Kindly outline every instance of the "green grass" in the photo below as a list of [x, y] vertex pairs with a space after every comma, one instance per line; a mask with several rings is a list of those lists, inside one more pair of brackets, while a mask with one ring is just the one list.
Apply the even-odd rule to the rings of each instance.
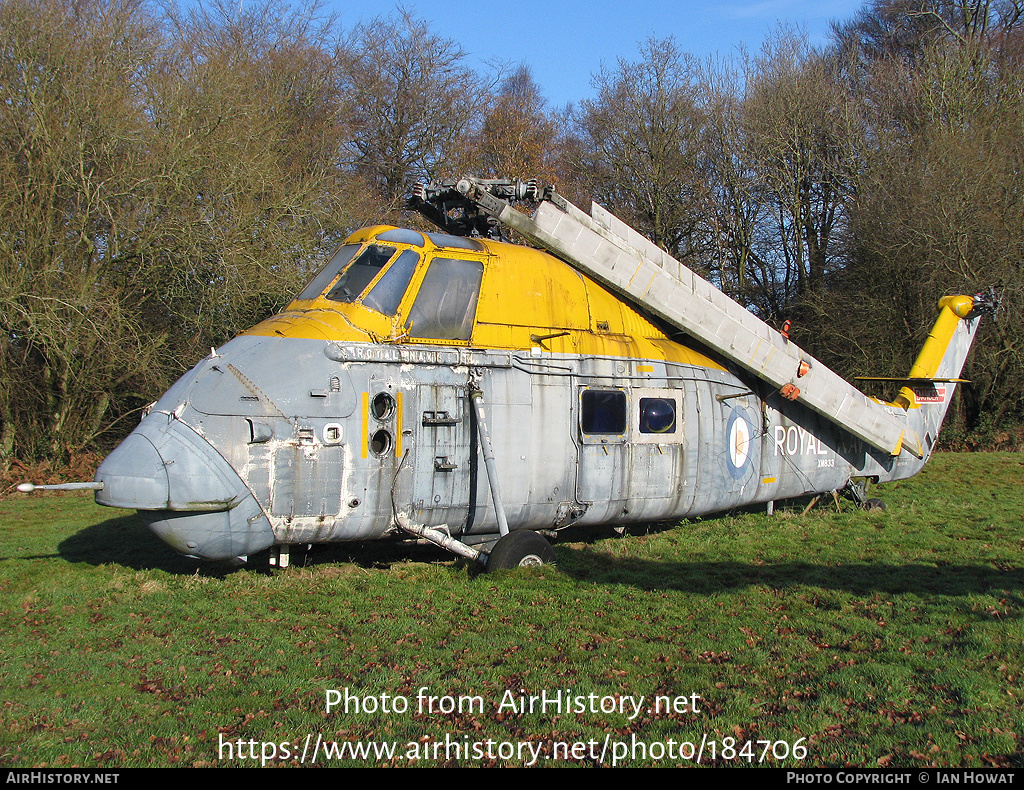
[[[270, 574], [264, 556], [237, 570], [197, 564], [176, 556], [129, 514], [94, 506], [88, 496], [19, 496], [0, 502], [0, 766], [200, 766], [298, 763], [306, 737], [336, 743], [395, 742], [395, 757], [318, 758], [317, 765], [525, 764], [529, 752], [505, 758], [497, 748], [541, 748], [539, 764], [556, 765], [612, 762], [614, 744], [639, 745], [616, 761], [621, 765], [692, 765], [687, 742], [703, 748], [702, 763], [837, 766], [1021, 766], [1022, 758], [1024, 535], [1024, 456], [1014, 454], [943, 454], [916, 478], [872, 491], [888, 501], [889, 511], [865, 513], [824, 503], [802, 516], [803, 502], [772, 517], [755, 513], [635, 529], [621, 539], [608, 532], [572, 534], [556, 545], [557, 567], [486, 575], [429, 548], [379, 545], [322, 547], [287, 571]], [[632, 719], [617, 712], [499, 710], [503, 695], [560, 690], [626, 702], [643, 695], [641, 713]], [[406, 712], [325, 712], [325, 692], [346, 689], [361, 697], [407, 700]], [[417, 712], [417, 693], [423, 686], [432, 697], [481, 697], [484, 706], [450, 712]], [[654, 695], [689, 698], [696, 693], [699, 710], [655, 711]], [[446, 738], [460, 745], [482, 744], [467, 758], [428, 750]], [[578, 752], [553, 755], [554, 743], [579, 743]], [[802, 762], [790, 756], [794, 744], [808, 751]]]

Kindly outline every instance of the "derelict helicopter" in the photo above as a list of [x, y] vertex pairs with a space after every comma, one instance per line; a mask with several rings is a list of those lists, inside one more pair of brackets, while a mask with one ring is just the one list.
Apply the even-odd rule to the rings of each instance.
[[[195, 558], [240, 561], [269, 547], [272, 564], [286, 566], [291, 545], [413, 536], [497, 569], [552, 561], [549, 537], [568, 525], [619, 525], [687, 517], [849, 487], [854, 479], [890, 481], [919, 472], [931, 452], [979, 322], [994, 301], [981, 295], [944, 297], [934, 329], [892, 404], [868, 397], [595, 203], [589, 215], [535, 181], [466, 179], [419, 185], [409, 202], [443, 230], [434, 234], [382, 225], [354, 232], [286, 309], [238, 336], [200, 361], [147, 410], [138, 427], [102, 462], [90, 487], [99, 504], [137, 510], [151, 529], [179, 552]], [[501, 227], [512, 228], [543, 250], [495, 240]], [[529, 217], [512, 206], [515, 202], [536, 207]]]

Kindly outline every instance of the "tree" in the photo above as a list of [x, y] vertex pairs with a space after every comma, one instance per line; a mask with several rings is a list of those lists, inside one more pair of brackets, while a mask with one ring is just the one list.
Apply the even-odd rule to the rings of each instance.
[[546, 110], [546, 103], [528, 67], [522, 65], [503, 80], [483, 120], [479, 146], [480, 167], [477, 172], [487, 177], [535, 177], [548, 182], [555, 181], [554, 149], [557, 139], [557, 126]]
[[153, 321], [171, 320], [178, 334], [195, 339], [184, 351], [190, 358], [212, 343], [219, 343], [285, 304], [331, 248], [364, 219], [357, 190], [355, 199], [338, 154], [348, 139], [347, 115], [336, 66], [329, 54], [335, 43], [333, 20], [319, 18], [316, 5], [291, 9], [276, 2], [249, 5], [240, 13], [226, 5], [201, 6], [170, 17], [168, 52], [148, 89], [154, 154], [166, 167], [159, 197], [163, 237], [158, 251], [159, 280], [152, 282]]
[[700, 261], [700, 254], [708, 242], [708, 230], [704, 221], [708, 196], [706, 127], [707, 108], [701, 92], [697, 62], [679, 51], [673, 40], [650, 40], [641, 48], [642, 62], [620, 61], [616, 70], [603, 70], [595, 79], [598, 98], [582, 102], [574, 118], [577, 159], [572, 163], [577, 189], [587, 190], [599, 201], [679, 259]]
[[459, 159], [467, 134], [478, 127], [487, 87], [465, 63], [466, 55], [454, 42], [431, 33], [426, 23], [404, 12], [397, 17], [381, 18], [355, 27], [338, 52], [341, 84], [351, 123], [350, 164], [373, 187], [381, 203], [392, 210], [400, 207], [416, 181], [448, 175], [449, 165]]
[[140, 100], [141, 84], [152, 68], [160, 42], [153, 22], [133, 0], [113, 2], [47, 3], [11, 1], [0, 5], [0, 36], [6, 42], [0, 54], [0, 83], [6, 86], [7, 99], [0, 107], [0, 401], [0, 463], [18, 451], [30, 456], [54, 452], [87, 441], [103, 429], [110, 401], [147, 378], [160, 344], [145, 342], [131, 291], [133, 249], [146, 234], [144, 215], [134, 197], [149, 188], [156, 176], [146, 147], [146, 120]]
[[748, 63], [745, 92], [739, 108], [741, 119], [734, 127], [740, 136], [730, 148], [742, 171], [756, 173], [756, 179], [746, 179], [746, 190], [740, 201], [762, 207], [756, 222], [745, 235], [750, 244], [748, 269], [768, 301], [762, 307], [768, 315], [790, 311], [799, 299], [822, 288], [827, 274], [838, 264], [840, 232], [844, 229], [855, 163], [851, 141], [855, 118], [844, 84], [838, 79], [833, 60], [809, 47], [803, 37], [783, 31], [766, 44], [762, 55]]
[[994, 40], [1019, 30], [1024, 18], [1024, 4], [1017, 0], [888, 0], [873, 0], [850, 21], [833, 26], [838, 48], [866, 63], [894, 60], [909, 65], [917, 64], [929, 47], [939, 42], [951, 40], [963, 45], [969, 41]]
[[17, 455], [27, 460], [64, 455], [93, 443], [158, 392], [199, 355], [287, 301], [349, 220], [337, 154], [345, 140], [333, 63], [324, 52], [330, 25], [318, 23], [309, 7], [291, 11], [272, 2], [248, 6], [242, 13], [213, 6], [160, 20], [136, 0], [11, 0], [0, 5], [0, 81], [8, 90], [0, 109], [0, 464]]
[[983, 413], [995, 425], [1024, 415], [1024, 364], [1021, 263], [1024, 258], [1024, 186], [1020, 164], [1024, 151], [1019, 129], [1024, 128], [1024, 88], [1015, 41], [1019, 38], [1020, 5], [918, 3], [910, 6], [885, 3], [872, 7], [883, 18], [875, 23], [863, 16], [846, 31], [845, 45], [861, 42], [867, 29], [917, 30], [920, 35], [901, 37], [899, 47], [881, 46], [873, 31], [858, 56], [849, 58], [850, 81], [863, 117], [862, 158], [856, 178], [856, 203], [851, 203], [849, 244], [844, 267], [816, 306], [824, 314], [842, 310], [871, 316], [871, 322], [848, 322], [833, 336], [822, 336], [823, 352], [837, 360], [844, 370], [885, 375], [904, 375], [934, 316], [936, 298], [947, 293], [973, 293], [993, 285], [1000, 286], [1004, 307], [996, 324], [989, 322], [964, 371], [975, 383], [964, 389], [963, 421], [971, 428]]

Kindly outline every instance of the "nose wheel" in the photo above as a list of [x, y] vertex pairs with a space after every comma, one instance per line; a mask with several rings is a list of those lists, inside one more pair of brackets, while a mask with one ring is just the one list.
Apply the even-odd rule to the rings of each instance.
[[498, 540], [488, 556], [487, 570], [492, 571], [549, 564], [554, 562], [555, 556], [552, 546], [544, 537], [535, 532], [527, 530], [516, 530], [510, 532]]

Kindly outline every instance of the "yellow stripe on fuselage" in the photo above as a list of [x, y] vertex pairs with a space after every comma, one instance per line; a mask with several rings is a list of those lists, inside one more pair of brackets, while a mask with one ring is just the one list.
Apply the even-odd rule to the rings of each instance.
[[396, 457], [400, 459], [403, 457], [402, 439], [403, 433], [403, 393], [400, 391], [396, 393]]
[[368, 431], [369, 409], [369, 392], [362, 392], [362, 414], [361, 457], [365, 460], [368, 456]]

